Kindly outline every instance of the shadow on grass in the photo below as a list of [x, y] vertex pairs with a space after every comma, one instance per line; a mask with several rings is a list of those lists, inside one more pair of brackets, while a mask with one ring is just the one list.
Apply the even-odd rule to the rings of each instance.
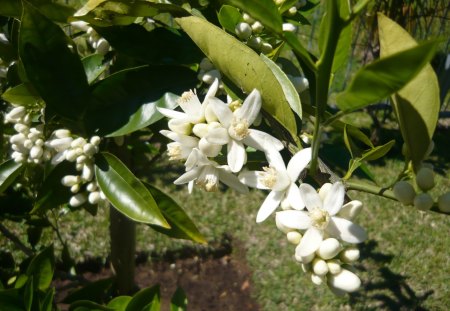
[[378, 243], [372, 239], [360, 246], [361, 256], [361, 262], [365, 263], [358, 265], [357, 268], [364, 271], [371, 271], [372, 275], [363, 285], [364, 289], [351, 295], [349, 303], [353, 306], [356, 305], [364, 305], [374, 307], [385, 310], [428, 310], [421, 305], [434, 293], [430, 290], [420, 294], [415, 292], [408, 283], [408, 277], [393, 272], [387, 267], [394, 257], [392, 254], [385, 254], [377, 250]]

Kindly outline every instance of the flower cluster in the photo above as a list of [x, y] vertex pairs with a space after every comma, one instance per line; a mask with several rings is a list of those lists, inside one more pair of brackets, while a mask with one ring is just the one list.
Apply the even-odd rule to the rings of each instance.
[[95, 51], [95, 52], [99, 54], [104, 55], [109, 51], [111, 47], [107, 40], [100, 36], [93, 28], [89, 26], [89, 24], [83, 21], [73, 21], [75, 22], [71, 22], [71, 26], [78, 30], [80, 30], [86, 32], [88, 36], [87, 40], [88, 42]]

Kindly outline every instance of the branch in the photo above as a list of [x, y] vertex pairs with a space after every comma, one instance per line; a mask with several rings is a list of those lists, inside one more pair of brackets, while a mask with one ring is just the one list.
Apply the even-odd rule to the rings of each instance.
[[0, 223], [0, 232], [14, 244], [14, 245], [28, 256], [32, 256], [34, 254], [33, 250], [22, 243], [16, 236]]

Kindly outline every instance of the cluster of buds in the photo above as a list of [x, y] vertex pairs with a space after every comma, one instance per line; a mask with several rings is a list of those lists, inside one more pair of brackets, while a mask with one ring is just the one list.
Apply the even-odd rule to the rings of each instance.
[[79, 30], [86, 32], [88, 36], [87, 40], [88, 42], [95, 51], [95, 52], [99, 54], [104, 55], [109, 51], [111, 47], [107, 40], [99, 35], [93, 28], [89, 26], [89, 24], [83, 21], [75, 21], [71, 23], [71, 26]]
[[14, 129], [18, 133], [10, 137], [11, 148], [13, 149], [13, 153], [11, 155], [15, 162], [21, 163], [25, 162], [37, 164], [47, 161], [51, 158], [51, 151], [45, 146], [44, 127], [42, 124], [32, 127], [32, 113], [22, 106], [15, 107], [5, 115], [5, 122], [14, 124]]
[[306, 203], [307, 212], [290, 209], [288, 205], [282, 207], [286, 210], [276, 213], [276, 223], [278, 228], [285, 233], [288, 241], [296, 246], [294, 259], [300, 263], [303, 271], [310, 275], [311, 281], [317, 285], [326, 284], [337, 295], [342, 295], [358, 290], [361, 284], [359, 277], [354, 272], [353, 263], [359, 259], [360, 253], [354, 244], [362, 242], [366, 239], [365, 231], [360, 227], [352, 222], [362, 209], [362, 202], [355, 200], [343, 205], [345, 191], [341, 183], [323, 185], [317, 194], [311, 186], [304, 184], [300, 186], [301, 199]]
[[235, 27], [235, 31], [236, 35], [250, 47], [255, 50], [264, 54], [272, 53], [274, 47], [270, 43], [266, 42], [262, 39], [260, 35], [264, 31], [264, 26], [260, 22], [255, 20], [251, 16], [246, 13], [243, 13], [243, 22], [238, 23]]
[[[91, 204], [97, 204], [101, 201], [106, 199], [103, 193], [99, 189], [94, 177], [94, 160], [93, 158], [98, 151], [98, 146], [100, 143], [100, 137], [96, 136], [91, 137], [89, 141], [81, 137], [74, 138], [68, 129], [63, 129], [54, 131], [50, 139], [46, 144], [56, 152], [52, 159], [52, 164], [55, 165], [63, 161], [67, 161], [75, 163], [76, 170], [81, 173], [78, 175], [67, 175], [62, 178], [61, 182], [65, 187], [70, 187], [70, 191], [74, 194], [68, 203], [73, 207], [77, 207], [82, 205], [87, 202]], [[84, 191], [79, 191], [83, 189]]]

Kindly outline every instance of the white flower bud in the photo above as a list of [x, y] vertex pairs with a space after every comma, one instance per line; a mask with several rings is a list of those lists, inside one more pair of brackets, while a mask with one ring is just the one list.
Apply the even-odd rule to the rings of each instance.
[[341, 245], [337, 239], [333, 238], [329, 238], [322, 241], [319, 248], [316, 252], [321, 258], [326, 260], [329, 259], [334, 258], [341, 250]]
[[23, 121], [20, 121], [24, 124], [30, 124], [32, 120], [32, 118], [30, 114], [28, 114], [24, 116], [21, 120]]
[[98, 188], [96, 183], [95, 182], [91, 182], [87, 184], [86, 189], [87, 191], [92, 192], [96, 191], [97, 189]]
[[76, 184], [78, 184], [81, 180], [79, 176], [71, 175], [65, 175], [61, 180], [61, 184], [67, 187], [71, 187]]
[[48, 150], [44, 150], [42, 157], [42, 160], [45, 161], [50, 161], [52, 159], [52, 155], [50, 151]]
[[32, 159], [32, 162], [35, 164], [40, 164], [41, 163], [41, 159], [39, 158], [35, 158], [37, 159]]
[[335, 289], [346, 292], [354, 292], [358, 290], [361, 285], [361, 281], [357, 275], [345, 269], [341, 269], [343, 270], [339, 273], [334, 275], [330, 274], [327, 279], [328, 286]]
[[338, 260], [330, 260], [326, 262], [330, 273], [332, 274], [336, 274], [341, 272], [342, 269], [340, 264]]
[[256, 50], [259, 50], [261, 46], [262, 42], [262, 39], [259, 37], [252, 36], [247, 42], [247, 45], [252, 48]]
[[287, 10], [288, 15], [293, 16], [297, 13], [297, 9], [294, 5], [293, 7], [289, 8], [288, 12]]
[[18, 132], [20, 133], [24, 133], [24, 134], [28, 132], [29, 131], [29, 127], [23, 124], [19, 123], [18, 123], [14, 125], [14, 129]]
[[69, 130], [65, 129], [58, 129], [53, 132], [53, 136], [55, 136], [57, 138], [65, 138], [70, 137], [71, 133]]
[[411, 184], [406, 181], [399, 181], [394, 185], [393, 190], [395, 196], [401, 203], [405, 205], [409, 205], [413, 203], [416, 194], [414, 189]]
[[98, 203], [101, 199], [100, 194], [99, 192], [91, 192], [88, 197], [88, 200], [90, 204], [94, 205]]
[[300, 256], [299, 253], [299, 246], [300, 246], [299, 244], [296, 248], [295, 253], [295, 259], [299, 262], [304, 263], [302, 264], [307, 264], [311, 262], [314, 258], [315, 257], [315, 253], [313, 253], [307, 256]]
[[425, 167], [421, 167], [416, 176], [416, 182], [419, 188], [424, 191], [427, 191], [433, 188], [435, 184], [434, 177], [434, 172], [432, 169]]
[[263, 31], [264, 27], [259, 21], [255, 21], [251, 26], [252, 30], [256, 33], [259, 33]]
[[23, 144], [27, 137], [24, 134], [20, 133], [18, 134], [14, 134], [16, 135], [11, 136], [10, 140], [9, 140], [11, 144]]
[[251, 36], [252, 32], [252, 28], [248, 23], [244, 22], [241, 22], [237, 24], [235, 28], [235, 32], [240, 39], [242, 40], [246, 40]]
[[38, 146], [33, 146], [30, 151], [30, 152], [29, 156], [33, 159], [37, 159], [42, 157], [43, 151], [42, 147]]
[[101, 140], [102, 139], [98, 136], [93, 136], [92, 138], [91, 136], [90, 143], [93, 144], [94, 146], [98, 146], [100, 144]]
[[260, 48], [262, 53], [267, 54], [272, 52], [273, 50], [273, 49], [272, 45], [266, 42], [264, 42], [262, 43]]
[[82, 163], [76, 163], [75, 167], [77, 171], [82, 171], [82, 170], [84, 166], [84, 164]]
[[70, 187], [70, 191], [73, 193], [78, 193], [80, 190], [80, 184], [76, 184]]
[[27, 135], [28, 139], [32, 140], [33, 141], [37, 140], [38, 138], [42, 136], [42, 134], [41, 133], [33, 132], [29, 131], [31, 132]]
[[86, 155], [82, 154], [83, 155], [78, 156], [76, 160], [76, 163], [78, 164], [82, 163], [80, 164], [84, 164], [85, 163], [87, 159]]
[[69, 137], [65, 137], [67, 138], [60, 138], [54, 139], [49, 142], [50, 147], [54, 148], [57, 152], [65, 151], [66, 150], [70, 147], [73, 140], [73, 138]]
[[323, 276], [327, 274], [329, 270], [327, 264], [323, 259], [315, 258], [312, 263], [312, 267], [315, 274], [319, 276]]
[[302, 76], [294, 77], [290, 76], [289, 78], [295, 88], [298, 93], [300, 93], [308, 89], [309, 87], [309, 82], [306, 78]]
[[199, 65], [200, 69], [206, 71], [208, 71], [214, 69], [214, 66], [208, 58], [203, 58]]
[[298, 245], [300, 243], [302, 236], [299, 232], [295, 231], [291, 231], [287, 233], [287, 239], [291, 244]]
[[73, 207], [78, 207], [85, 203], [87, 199], [85, 194], [83, 193], [79, 193], [71, 197], [69, 201], [69, 205]]
[[221, 79], [221, 75], [219, 71], [214, 69], [215, 70], [211, 70], [205, 73], [202, 78], [202, 81], [208, 84], [212, 84], [215, 80], [216, 79]]
[[37, 146], [41, 146], [40, 147], [44, 146], [44, 140], [40, 138], [36, 140], [34, 144]]
[[85, 139], [81, 137], [79, 137], [75, 139], [71, 142], [71, 147], [74, 148], [81, 148], [87, 143]]
[[83, 146], [83, 151], [86, 156], [91, 157], [97, 153], [98, 152], [98, 148], [92, 144], [90, 143], [88, 143]]
[[15, 119], [19, 119], [25, 116], [26, 112], [26, 110], [23, 106], [19, 106], [14, 108], [9, 112], [5, 115], [5, 117], [8, 121], [8, 119], [14, 120]]
[[31, 139], [27, 139], [23, 142], [23, 146], [28, 149], [31, 149], [34, 145], [33, 141]]
[[110, 48], [110, 44], [103, 38], [101, 38], [97, 43], [96, 48], [95, 48], [98, 54], [104, 55], [108, 52]]
[[415, 208], [420, 209], [418, 210], [426, 211], [430, 209], [433, 205], [433, 200], [431, 196], [427, 193], [421, 193], [416, 196], [414, 200], [414, 204]]
[[66, 160], [70, 162], [72, 162], [76, 161], [77, 157], [84, 153], [83, 152], [82, 148], [77, 148], [75, 149], [67, 150], [66, 155]]
[[311, 279], [312, 283], [318, 286], [320, 286], [324, 281], [324, 277], [322, 276], [317, 275], [313, 273], [311, 275]]
[[198, 146], [201, 152], [208, 157], [216, 157], [220, 152], [222, 148], [222, 146], [221, 145], [213, 144], [209, 143], [206, 139], [207, 138], [201, 138], [199, 142], [199, 146]]
[[358, 248], [352, 246], [345, 249], [341, 252], [339, 256], [340, 260], [344, 262], [345, 263], [351, 263], [359, 259], [360, 255], [360, 252]]
[[450, 213], [450, 192], [447, 192], [439, 197], [438, 202], [438, 206], [439, 210], [445, 213]]
[[253, 24], [255, 21], [256, 20], [252, 18], [249, 14], [245, 13], [243, 13], [243, 17], [244, 21], [250, 24]]
[[100, 197], [102, 200], [106, 200], [107, 199], [103, 191], [100, 191]]
[[201, 138], [205, 137], [208, 133], [208, 124], [204, 123], [198, 123], [193, 126], [192, 131], [197, 137]]
[[24, 146], [22, 145], [14, 144], [10, 147], [15, 151], [20, 152], [26, 154], [28, 154], [29, 150]]
[[59, 152], [55, 155], [53, 157], [51, 160], [51, 164], [54, 165], [56, 165], [62, 162], [66, 159], [66, 151], [61, 151], [63, 152]]
[[82, 180], [87, 181], [91, 181], [93, 179], [94, 175], [94, 169], [92, 165], [86, 165], [86, 163], [83, 167], [81, 176]]
[[23, 162], [25, 159], [23, 154], [19, 152], [16, 151], [12, 153], [11, 156], [17, 164], [18, 163]]
[[297, 31], [297, 27], [294, 25], [290, 23], [283, 23], [282, 29], [284, 30], [282, 31], [293, 32]]

